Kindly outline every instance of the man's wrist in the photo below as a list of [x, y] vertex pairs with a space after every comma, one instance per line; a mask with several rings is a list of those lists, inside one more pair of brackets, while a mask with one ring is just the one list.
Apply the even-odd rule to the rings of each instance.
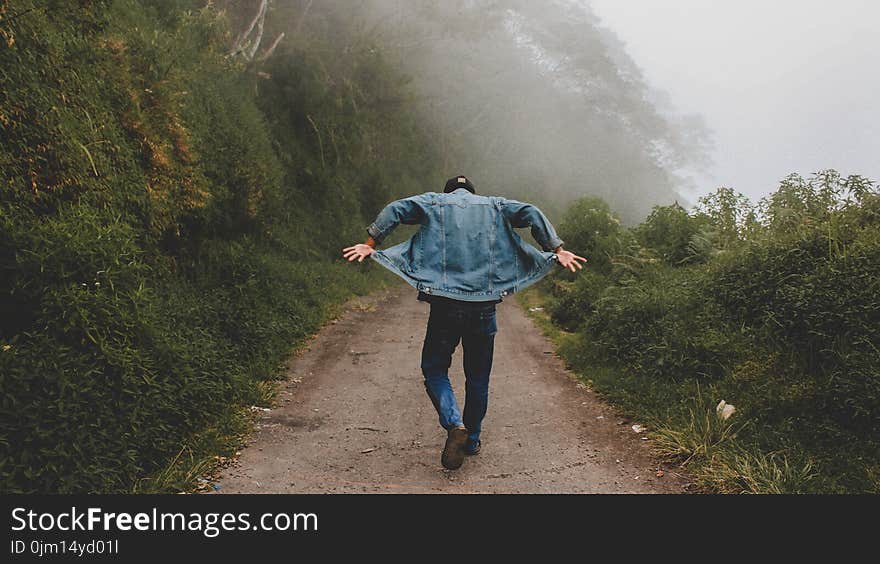
[[563, 250], [563, 245], [561, 244], [555, 248], [554, 252], [558, 254], [560, 252]]
[[381, 230], [378, 225], [374, 222], [368, 227], [366, 231], [369, 237], [373, 242], [374, 246], [380, 243], [385, 237], [386, 233]]
[[372, 236], [369, 236], [365, 243], [368, 246], [372, 248], [376, 248], [376, 242]]

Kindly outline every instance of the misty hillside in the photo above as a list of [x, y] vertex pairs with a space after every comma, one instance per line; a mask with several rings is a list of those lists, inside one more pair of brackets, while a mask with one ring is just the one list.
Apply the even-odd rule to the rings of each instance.
[[641, 219], [656, 205], [683, 199], [676, 193], [686, 181], [679, 174], [684, 166], [697, 167], [706, 160], [707, 133], [698, 120], [659, 111], [641, 74], [613, 32], [601, 27], [585, 2], [558, 0], [544, 2], [483, 0], [450, 2], [367, 0], [352, 10], [350, 2], [337, 1], [340, 10], [347, 9], [413, 78], [413, 87], [419, 96], [418, 111], [438, 134], [443, 168], [462, 169], [492, 192], [541, 201], [555, 212], [579, 196], [590, 195], [604, 197], [629, 223]]
[[427, 178], [440, 178], [431, 139], [418, 123], [403, 76], [368, 44], [351, 50], [322, 35], [281, 43], [271, 55], [269, 39], [259, 45], [255, 28], [238, 54], [233, 49], [255, 14], [253, 2], [241, 18], [196, 1], [36, 2], [0, 1], [0, 355], [0, 492], [103, 492], [168, 490], [188, 487], [194, 476], [186, 472], [231, 445], [246, 422], [246, 407], [268, 401], [283, 358], [332, 314], [334, 304], [387, 283], [381, 269], [354, 269], [338, 260], [341, 247], [364, 237], [366, 226], [386, 201], [420, 191]]
[[[586, 2], [556, 1], [538, 3], [514, 0], [458, 0], [449, 2], [380, 0], [350, 1], [279, 0], [272, 3], [265, 31], [268, 40], [287, 32], [280, 49], [317, 40], [331, 42], [346, 56], [377, 52], [411, 79], [408, 89], [423, 130], [432, 139], [445, 175], [466, 173], [487, 193], [532, 200], [542, 203], [552, 217], [560, 214], [566, 204], [583, 195], [603, 196], [630, 223], [640, 220], [656, 205], [684, 201], [677, 191], [689, 186], [684, 170], [698, 169], [707, 162], [708, 133], [699, 117], [675, 115], [661, 96], [651, 91], [620, 40], [608, 29], [601, 27]], [[248, 19], [254, 2], [229, 0], [216, 3], [244, 22]], [[391, 111], [403, 100], [391, 95], [382, 102]], [[315, 53], [319, 61], [330, 61], [329, 53]]]

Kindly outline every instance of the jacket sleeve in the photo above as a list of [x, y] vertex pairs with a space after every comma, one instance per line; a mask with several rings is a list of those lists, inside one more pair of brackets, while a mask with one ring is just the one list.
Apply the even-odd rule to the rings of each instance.
[[375, 220], [367, 229], [367, 233], [379, 244], [400, 224], [412, 225], [422, 223], [426, 217], [425, 206], [430, 204], [429, 197], [425, 194], [414, 196], [397, 200], [390, 203], [379, 213]]
[[542, 246], [543, 250], [548, 252], [553, 251], [565, 243], [557, 234], [553, 226], [539, 208], [531, 204], [508, 199], [502, 199], [501, 209], [508, 222], [515, 228], [523, 228], [530, 227], [532, 236]]

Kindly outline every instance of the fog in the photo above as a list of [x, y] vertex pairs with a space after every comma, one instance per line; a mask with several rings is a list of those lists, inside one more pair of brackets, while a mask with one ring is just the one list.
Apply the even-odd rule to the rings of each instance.
[[589, 0], [597, 16], [625, 42], [626, 50], [643, 71], [649, 85], [667, 93], [674, 108], [703, 115], [713, 134], [714, 150], [710, 153], [714, 162], [705, 175], [698, 175], [699, 194], [717, 185], [731, 186], [754, 199], [765, 195], [789, 172], [808, 174], [822, 168], [835, 168], [845, 174], [861, 174], [880, 180], [880, 71], [880, 3], [870, 0], [788, 0], [727, 2], [719, 0]]
[[[309, 34], [331, 35], [340, 45], [340, 56], [355, 57], [373, 44], [390, 67], [407, 73], [421, 124], [435, 142], [444, 175], [470, 175], [480, 192], [541, 202], [553, 216], [561, 213], [573, 199], [589, 195], [605, 198], [626, 222], [640, 222], [656, 204], [688, 203], [721, 185], [732, 187], [755, 199], [772, 191], [780, 179], [792, 172], [808, 173], [828, 168], [880, 178], [877, 93], [878, 87], [876, 29], [880, 8], [867, 0], [831, 2], [782, 0], [760, 4], [756, 1], [652, 0], [444, 0], [275, 0], [273, 10], [285, 16], [291, 43], [308, 41]], [[439, 190], [445, 178], [425, 179], [425, 190]], [[246, 7], [255, 3], [240, 0], [234, 3]]]
[[337, 5], [359, 21], [393, 64], [410, 75], [425, 125], [434, 131], [445, 168], [451, 174], [468, 174], [482, 192], [538, 201], [553, 212], [560, 212], [572, 199], [587, 195], [604, 197], [628, 222], [641, 220], [654, 205], [683, 201], [682, 192], [695, 188], [688, 176], [705, 168], [709, 134], [698, 116], [682, 113], [653, 93], [613, 32], [601, 28], [588, 5], [570, 0], [452, 0], [440, 3], [427, 0], [363, 0], [355, 4], [337, 0]]

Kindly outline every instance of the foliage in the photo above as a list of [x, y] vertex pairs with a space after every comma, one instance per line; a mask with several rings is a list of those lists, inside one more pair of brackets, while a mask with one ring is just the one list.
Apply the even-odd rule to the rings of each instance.
[[[646, 221], [632, 230], [642, 248], [612, 258], [612, 269], [599, 268], [576, 282], [556, 278], [543, 283], [552, 320], [563, 328], [577, 332], [566, 339], [561, 353], [593, 380], [599, 391], [631, 412], [655, 422], [657, 443], [666, 450], [699, 460], [697, 472], [704, 485], [717, 491], [792, 492], [800, 491], [877, 492], [880, 461], [880, 228], [880, 197], [874, 183], [860, 176], [844, 177], [829, 169], [805, 179], [794, 174], [783, 180], [778, 190], [755, 207], [734, 190], [722, 188], [703, 199], [691, 214], [676, 205], [656, 208]], [[712, 455], [715, 419], [699, 416], [704, 407], [681, 409], [693, 399], [696, 385], [715, 402], [724, 398], [737, 402], [738, 416], [749, 423]], [[572, 232], [595, 233], [594, 220], [586, 214], [584, 224], [567, 226]]]
[[758, 221], [755, 209], [745, 196], [729, 188], [721, 187], [714, 192], [699, 199], [695, 215], [709, 225], [712, 231], [712, 239], [716, 248], [720, 250], [729, 250], [737, 247], [758, 229]]
[[552, 293], [555, 298], [549, 305], [551, 319], [559, 326], [568, 331], [576, 331], [595, 310], [595, 304], [609, 283], [607, 277], [588, 269], [581, 272], [574, 281], [565, 281], [558, 274], [552, 281]]
[[597, 301], [594, 314], [587, 319], [584, 325], [584, 335], [604, 361], [622, 364], [648, 377], [673, 379], [680, 378], [714, 379], [720, 377], [742, 349], [743, 336], [725, 325], [722, 310], [706, 297], [706, 274], [698, 267], [686, 270], [658, 269], [641, 280], [608, 286]]
[[[43, 2], [0, 1], [0, 255], [0, 492], [112, 492], [185, 487], [209, 455], [198, 442], [236, 424], [241, 408], [261, 401], [289, 351], [325, 321], [335, 305], [355, 293], [365, 293], [388, 278], [376, 268], [357, 269], [339, 259], [341, 244], [363, 236], [367, 220], [387, 199], [416, 192], [412, 179], [431, 175], [430, 140], [405, 102], [391, 109], [374, 103], [378, 96], [393, 95], [407, 101], [406, 79], [392, 71], [368, 43], [344, 64], [327, 65], [339, 38], [318, 37], [274, 55], [269, 74], [225, 57], [232, 36], [227, 19], [209, 4], [183, 0]], [[168, 469], [189, 458], [192, 466], [176, 479]], [[360, 98], [344, 100], [337, 84], [344, 84]]]
[[783, 355], [789, 364], [816, 388], [810, 406], [856, 432], [876, 434], [880, 429], [880, 351], [880, 233], [875, 215], [864, 217], [861, 209], [848, 209], [829, 213], [824, 222], [809, 229], [798, 226], [795, 237], [771, 238], [742, 250], [735, 261], [719, 263], [713, 277], [713, 296], [735, 323], [751, 327], [758, 339]]
[[592, 270], [604, 274], [610, 273], [612, 258], [621, 253], [626, 247], [626, 238], [619, 219], [613, 215], [607, 203], [597, 197], [585, 197], [575, 202], [566, 212], [559, 225], [559, 235], [565, 242], [565, 248], [588, 259]]
[[707, 223], [704, 217], [691, 215], [677, 202], [671, 206], [656, 206], [647, 219], [634, 230], [639, 242], [643, 247], [654, 250], [665, 263], [672, 265], [703, 263], [709, 260], [708, 247], [702, 243], [705, 239], [704, 229]]
[[726, 452], [729, 444], [733, 442], [746, 423], [740, 423], [736, 417], [722, 418], [714, 404], [707, 405], [698, 386], [697, 393], [688, 409], [688, 423], [681, 429], [659, 426], [655, 434], [655, 448], [661, 455], [679, 462], [684, 466], [697, 459], [710, 460]]

